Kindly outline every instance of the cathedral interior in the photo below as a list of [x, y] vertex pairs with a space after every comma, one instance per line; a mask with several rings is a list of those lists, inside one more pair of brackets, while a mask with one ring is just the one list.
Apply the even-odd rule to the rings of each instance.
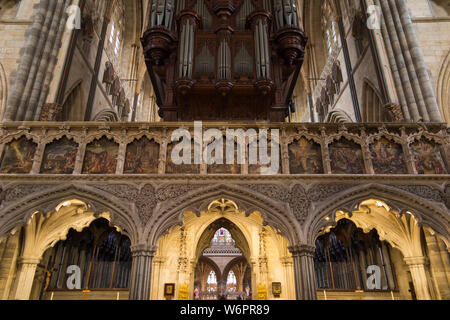
[[[0, 0], [0, 300], [450, 300], [450, 0]], [[206, 155], [222, 161], [226, 152], [227, 163], [202, 161]], [[231, 154], [216, 142], [226, 137]], [[230, 136], [229, 130], [245, 134]], [[184, 148], [176, 143], [183, 138]]]

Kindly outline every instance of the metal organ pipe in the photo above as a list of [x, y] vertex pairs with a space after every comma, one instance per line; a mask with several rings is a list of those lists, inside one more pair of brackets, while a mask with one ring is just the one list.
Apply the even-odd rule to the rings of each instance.
[[152, 5], [151, 20], [151, 27], [158, 26], [164, 26], [169, 29], [172, 24], [175, 7], [174, 0], [155, 0]]
[[222, 80], [231, 79], [231, 51], [228, 43], [226, 39], [223, 39], [219, 47], [219, 54], [218, 75], [218, 79]]
[[186, 21], [186, 23], [182, 26], [181, 37], [180, 49], [179, 76], [185, 78], [191, 78], [193, 69], [194, 43], [194, 24], [190, 21]]
[[275, 6], [274, 4], [275, 12], [275, 17], [277, 30], [289, 26], [293, 26], [298, 27], [298, 23], [297, 6], [296, 0], [275, 0]]
[[255, 43], [257, 75], [258, 78], [269, 78], [270, 72], [270, 64], [268, 39], [267, 28], [260, 19], [257, 24], [255, 31]]

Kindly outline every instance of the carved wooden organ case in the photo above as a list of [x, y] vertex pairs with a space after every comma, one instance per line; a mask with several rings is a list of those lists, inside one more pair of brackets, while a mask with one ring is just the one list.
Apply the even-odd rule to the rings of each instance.
[[155, 92], [160, 115], [164, 121], [191, 121], [195, 120], [214, 121], [262, 121], [283, 122], [287, 115], [290, 101], [303, 61], [307, 37], [299, 27], [296, 0], [152, 0], [150, 27], [144, 34], [142, 40], [146, 63]]

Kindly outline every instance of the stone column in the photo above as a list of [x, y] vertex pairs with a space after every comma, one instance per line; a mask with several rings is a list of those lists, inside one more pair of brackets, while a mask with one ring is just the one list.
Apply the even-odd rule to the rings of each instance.
[[395, 24], [393, 16], [393, 13], [390, 8], [387, 0], [379, 0], [383, 13], [384, 18], [382, 24], [382, 31], [384, 26], [386, 30], [383, 35], [389, 38], [385, 38], [386, 47], [393, 49], [396, 64], [390, 63], [394, 73], [398, 72], [399, 76], [400, 76], [401, 86], [398, 91], [404, 91], [405, 98], [410, 115], [413, 121], [418, 122], [423, 120], [423, 119], [419, 112], [417, 103], [416, 103], [413, 90], [411, 84], [411, 80], [408, 73], [407, 67], [403, 53], [401, 49], [400, 41]]
[[131, 275], [130, 294], [130, 300], [150, 300], [150, 295], [152, 271], [153, 258], [156, 252], [156, 247], [148, 246], [145, 244], [139, 244], [131, 247], [132, 256], [133, 256]]
[[412, 278], [416, 295], [418, 300], [431, 300], [431, 297], [425, 268], [426, 258], [422, 256], [417, 257], [405, 257], [404, 260], [408, 266], [411, 273]]
[[317, 300], [316, 285], [314, 267], [314, 258], [315, 247], [306, 245], [298, 245], [289, 247], [290, 252], [292, 253], [294, 270], [295, 285], [297, 300]]
[[434, 91], [428, 71], [425, 62], [422, 49], [419, 44], [417, 32], [412, 22], [410, 14], [405, 0], [396, 0], [397, 6], [411, 55], [418, 78], [419, 82], [430, 120], [434, 122], [442, 122], [443, 120], [439, 109]]
[[40, 262], [40, 258], [32, 257], [19, 257], [19, 269], [18, 273], [16, 290], [14, 298], [16, 300], [29, 300], [30, 295], [37, 266]]
[[436, 287], [439, 299], [450, 299], [450, 294], [449, 283], [448, 283], [444, 265], [443, 264], [437, 238], [427, 232], [425, 234], [426, 238], [426, 242], [428, 250], [428, 256], [430, 260], [432, 277]]

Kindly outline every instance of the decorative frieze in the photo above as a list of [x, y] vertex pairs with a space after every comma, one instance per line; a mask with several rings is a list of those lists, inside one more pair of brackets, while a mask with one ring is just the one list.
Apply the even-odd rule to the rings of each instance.
[[[5, 123], [1, 125], [0, 148], [1, 155], [0, 170], [1, 174], [109, 174], [146, 175], [153, 174], [230, 174], [249, 175], [261, 172], [267, 165], [260, 165], [261, 152], [257, 164], [240, 164], [235, 153], [234, 164], [217, 163], [204, 166], [194, 163], [194, 152], [198, 147], [206, 149], [206, 141], [199, 146], [197, 141], [193, 139], [191, 149], [191, 163], [175, 164], [172, 158], [172, 152], [179, 142], [171, 140], [172, 134], [177, 129], [176, 125], [156, 124], [145, 127], [136, 123], [109, 125], [94, 123], [56, 123], [43, 122], [24, 125]], [[343, 124], [285, 124], [251, 128], [248, 124], [240, 126], [236, 123], [231, 130], [243, 129], [244, 133], [249, 133], [252, 128], [256, 132], [282, 130], [278, 145], [268, 139], [268, 149], [280, 147], [278, 160], [279, 166], [278, 174], [346, 174], [447, 174], [449, 162], [448, 148], [444, 147], [450, 143], [450, 137], [444, 125], [386, 124], [375, 125]], [[191, 124], [177, 124], [190, 132], [194, 130]], [[227, 136], [227, 129], [224, 124], [217, 126], [224, 136]], [[274, 164], [276, 152], [271, 152], [270, 161]], [[244, 148], [249, 155], [249, 142], [245, 143]], [[223, 142], [224, 152], [229, 147]], [[258, 142], [261, 148], [261, 137]]]

